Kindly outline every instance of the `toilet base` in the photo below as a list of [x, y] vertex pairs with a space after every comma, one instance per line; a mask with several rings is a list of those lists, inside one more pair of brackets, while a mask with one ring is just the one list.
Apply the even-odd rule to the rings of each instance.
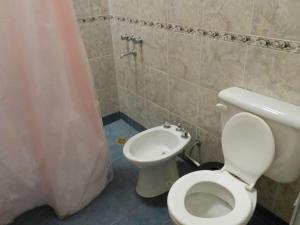
[[175, 182], [179, 177], [179, 175], [175, 157], [174, 158], [152, 166], [145, 167], [140, 169], [138, 179], [136, 190], [137, 194], [143, 197], [148, 198], [154, 197], [162, 194], [168, 191]]

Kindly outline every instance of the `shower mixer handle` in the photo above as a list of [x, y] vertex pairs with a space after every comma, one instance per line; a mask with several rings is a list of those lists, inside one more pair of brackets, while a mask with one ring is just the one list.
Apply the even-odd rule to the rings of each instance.
[[132, 41], [136, 44], [142, 44], [143, 42], [143, 41], [142, 37], [134, 37]]
[[129, 41], [130, 37], [130, 35], [128, 34], [125, 34], [121, 35], [121, 40], [124, 40]]
[[121, 35], [121, 40], [131, 41], [136, 44], [142, 44], [143, 42], [143, 38], [139, 36], [135, 36], [134, 34], [130, 34], [124, 33], [126, 34]]

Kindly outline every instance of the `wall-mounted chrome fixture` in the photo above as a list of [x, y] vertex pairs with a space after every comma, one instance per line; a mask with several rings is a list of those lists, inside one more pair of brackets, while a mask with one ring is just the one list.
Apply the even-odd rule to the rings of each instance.
[[[143, 43], [143, 41], [142, 37], [136, 36], [133, 34], [128, 34], [126, 33], [121, 35], [121, 40], [126, 40], [127, 42], [131, 41], [135, 44], [141, 44]], [[121, 59], [127, 56], [132, 55], [135, 57], [137, 56], [137, 52], [135, 48], [135, 46], [134, 44], [133, 48], [128, 51], [128, 52], [121, 54], [120, 59]]]
[[132, 55], [135, 57], [137, 56], [137, 51], [134, 49], [132, 49], [127, 52], [123, 54], [121, 54], [120, 59], [121, 59], [127, 56]]
[[124, 40], [129, 41], [130, 35], [128, 34], [124, 34], [122, 35], [121, 36], [121, 40]]
[[129, 41], [133, 41], [135, 39], [135, 35], [134, 34], [130, 34], [128, 40]]
[[136, 44], [142, 44], [143, 42], [143, 41], [142, 37], [138, 37], [140, 36], [136, 37], [133, 39], [133, 42]]
[[131, 41], [136, 44], [142, 44], [143, 42], [143, 41], [142, 37], [138, 36], [136, 36], [133, 34], [126, 34], [128, 33], [121, 35], [121, 40]]

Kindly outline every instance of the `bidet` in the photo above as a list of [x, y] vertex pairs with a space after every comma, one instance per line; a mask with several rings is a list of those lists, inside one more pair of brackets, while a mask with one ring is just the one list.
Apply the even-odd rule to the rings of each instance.
[[123, 152], [126, 158], [140, 169], [137, 184], [136, 191], [140, 196], [148, 198], [157, 196], [168, 191], [173, 184], [179, 177], [176, 161], [176, 155], [181, 152], [191, 139], [190, 134], [184, 130], [183, 132], [176, 130], [177, 126], [172, 125], [168, 123], [163, 124], [165, 125], [152, 128], [142, 132], [134, 136], [128, 140], [124, 147]]

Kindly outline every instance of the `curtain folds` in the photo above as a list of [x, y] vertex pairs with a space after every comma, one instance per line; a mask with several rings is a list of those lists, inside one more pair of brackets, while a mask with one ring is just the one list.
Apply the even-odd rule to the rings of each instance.
[[102, 191], [111, 178], [111, 167], [102, 126], [100, 122], [94, 95], [91, 72], [78, 29], [71, 0], [10, 0], [0, 2], [0, 224], [7, 224], [24, 211], [40, 205], [47, 204], [54, 208], [59, 217], [63, 217], [75, 213], [86, 205]]

